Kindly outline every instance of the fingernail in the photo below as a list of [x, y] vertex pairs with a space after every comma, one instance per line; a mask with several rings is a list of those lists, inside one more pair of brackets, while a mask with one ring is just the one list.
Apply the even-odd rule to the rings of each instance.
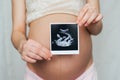
[[96, 21], [93, 21], [93, 23], [96, 23]]
[[36, 60], [32, 61], [35, 62], [36, 62]]
[[86, 23], [85, 26], [86, 27], [89, 25]]
[[48, 58], [49, 62], [51, 59], [52, 58]]
[[40, 58], [40, 60], [43, 60], [43, 58]]

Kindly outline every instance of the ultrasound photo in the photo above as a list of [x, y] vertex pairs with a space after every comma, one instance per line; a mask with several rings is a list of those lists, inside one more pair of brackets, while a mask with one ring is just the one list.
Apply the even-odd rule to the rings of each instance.
[[69, 24], [51, 24], [51, 50], [54, 51], [63, 51], [74, 50], [78, 50], [78, 25], [77, 24], [73, 24], [67, 23]]

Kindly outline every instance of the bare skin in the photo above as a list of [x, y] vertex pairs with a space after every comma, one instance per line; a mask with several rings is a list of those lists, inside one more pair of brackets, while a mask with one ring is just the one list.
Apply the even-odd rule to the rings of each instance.
[[[52, 56], [51, 60], [49, 61], [44, 61], [46, 60], [41, 61], [37, 61], [37, 63], [33, 64], [28, 63], [28, 64], [33, 71], [37, 73], [39, 76], [44, 77], [42, 78], [49, 80], [47, 79], [53, 80], [58, 79], [62, 80], [65, 79], [69, 80], [75, 78], [83, 72], [86, 68], [89, 62], [91, 65], [92, 61], [92, 52], [91, 40], [90, 36], [85, 27], [81, 27], [80, 30], [80, 46], [81, 46], [80, 50], [81, 50], [79, 55], [60, 56]], [[29, 38], [38, 42], [48, 49], [49, 49], [49, 44], [50, 40], [49, 37], [50, 32], [49, 28], [49, 23], [54, 22], [76, 22], [76, 16], [67, 14], [52, 14], [54, 15], [49, 15], [35, 21], [30, 24]], [[60, 17], [55, 17], [58, 16]], [[64, 17], [65, 19], [62, 18]], [[37, 31], [37, 36], [36, 34]], [[44, 35], [46, 36], [43, 36]]]
[[[87, 70], [92, 63], [93, 63], [92, 52], [91, 34], [98, 35], [96, 34], [100, 33], [102, 25], [101, 22], [102, 17], [99, 13], [99, 11], [98, 7], [92, 5], [94, 4], [90, 3], [93, 2], [97, 1], [98, 0], [93, 1], [89, 0], [87, 1], [91, 4], [87, 4], [88, 7], [85, 6], [81, 11], [78, 17], [74, 15], [68, 14], [61, 14], [63, 13], [57, 14], [53, 14], [47, 15], [36, 20], [31, 22], [29, 25], [30, 25], [30, 29], [29, 32], [28, 37], [26, 36], [25, 13], [25, 5], [24, 0], [19, 0], [19, 2], [15, 0], [13, 0], [13, 25], [12, 40], [13, 44], [18, 51], [19, 51], [23, 60], [27, 62], [28, 67], [35, 73], [39, 76], [46, 80], [73, 80], [75, 79], [79, 76], [86, 70]], [[80, 28], [80, 54], [78, 55], [66, 55], [56, 56], [51, 55], [50, 50], [49, 52], [50, 47], [49, 46], [50, 39], [49, 33], [50, 35], [50, 30], [49, 23], [53, 23], [54, 22], [76, 22], [79, 24]], [[96, 11], [91, 12], [91, 16], [90, 13], [89, 13], [91, 9], [87, 8], [91, 6], [94, 7], [96, 7], [92, 9]]]

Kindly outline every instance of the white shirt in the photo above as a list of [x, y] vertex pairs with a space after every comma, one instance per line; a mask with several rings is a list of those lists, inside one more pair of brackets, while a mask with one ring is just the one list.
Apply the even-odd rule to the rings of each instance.
[[26, 0], [26, 7], [27, 11], [26, 16], [27, 20], [26, 18], [26, 23], [28, 24], [34, 20], [38, 18], [42, 17], [49, 14], [58, 13], [65, 13], [72, 14], [77, 16], [78, 15], [80, 10], [83, 6], [85, 4], [86, 0]]

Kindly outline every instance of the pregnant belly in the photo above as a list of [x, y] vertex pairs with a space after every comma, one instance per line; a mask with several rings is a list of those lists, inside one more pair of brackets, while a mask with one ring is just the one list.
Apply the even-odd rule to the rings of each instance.
[[[79, 75], [83, 73], [87, 67], [90, 62], [92, 58], [92, 50], [91, 39], [89, 34], [85, 28], [84, 27], [80, 27], [79, 35], [80, 37], [80, 54], [78, 55], [55, 55], [53, 56], [51, 61], [47, 61], [43, 60], [41, 61], [37, 61], [37, 63], [33, 64], [28, 63], [29, 68], [33, 71], [38, 75], [46, 80], [72, 80], [79, 76]], [[52, 23], [57, 22], [76, 22], [77, 17], [73, 15], [67, 14], [52, 14], [41, 18], [34, 21], [30, 24], [30, 28], [28, 38], [30, 38], [38, 42], [47, 48], [50, 49], [50, 44], [49, 46], [50, 40], [50, 28], [49, 24]]]

